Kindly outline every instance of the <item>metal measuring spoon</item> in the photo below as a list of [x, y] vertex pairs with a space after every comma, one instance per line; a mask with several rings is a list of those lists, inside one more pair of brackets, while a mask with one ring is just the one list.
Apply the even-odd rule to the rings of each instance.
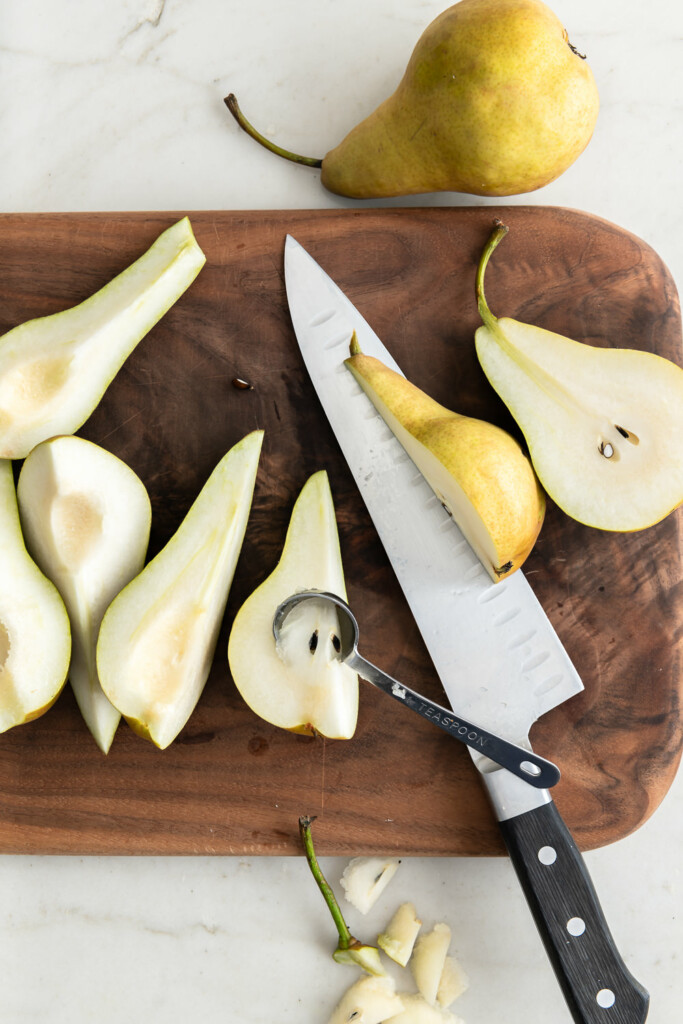
[[535, 787], [549, 789], [559, 781], [560, 773], [556, 765], [528, 749], [504, 739], [470, 722], [403, 685], [362, 657], [358, 651], [359, 629], [357, 621], [347, 603], [334, 594], [317, 591], [304, 591], [290, 596], [278, 606], [273, 621], [273, 634], [278, 644], [284, 621], [293, 608], [302, 602], [310, 600], [326, 601], [335, 605], [338, 613], [339, 635], [334, 646], [340, 660], [364, 679], [459, 740]]

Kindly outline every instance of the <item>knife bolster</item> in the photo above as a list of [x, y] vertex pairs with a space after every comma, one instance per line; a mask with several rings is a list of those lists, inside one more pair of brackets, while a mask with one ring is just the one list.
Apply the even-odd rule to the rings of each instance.
[[495, 770], [481, 773], [482, 777], [487, 789], [498, 821], [505, 821], [549, 803], [551, 799], [551, 793], [546, 789], [538, 789], [502, 767]]

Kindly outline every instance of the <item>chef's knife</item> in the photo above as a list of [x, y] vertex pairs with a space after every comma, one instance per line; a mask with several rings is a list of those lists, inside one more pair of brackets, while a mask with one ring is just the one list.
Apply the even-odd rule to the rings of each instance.
[[[465, 717], [516, 743], [529, 747], [529, 729], [539, 716], [583, 690], [582, 682], [521, 570], [494, 584], [445, 509], [345, 366], [352, 332], [356, 332], [362, 351], [400, 373], [399, 367], [355, 307], [305, 250], [289, 235], [285, 247], [285, 279], [292, 324], [311, 379], [395, 572], [449, 700]], [[576, 1024], [639, 1024], [646, 1019], [649, 995], [627, 970], [615, 946], [584, 863], [548, 791], [536, 789], [474, 751], [470, 751], [489, 794], [505, 843]]]

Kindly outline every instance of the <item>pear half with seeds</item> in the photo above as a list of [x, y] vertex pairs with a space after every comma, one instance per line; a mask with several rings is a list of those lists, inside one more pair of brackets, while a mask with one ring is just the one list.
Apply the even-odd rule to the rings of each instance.
[[532, 549], [542, 525], [545, 511], [545, 499], [530, 463], [517, 441], [507, 432], [488, 422], [454, 412], [442, 406], [400, 374], [385, 366], [380, 360], [362, 353], [354, 333], [347, 366], [442, 503], [450, 513], [495, 583], [519, 569]]
[[0, 338], [0, 458], [18, 459], [24, 458], [35, 445], [53, 436], [73, 433], [88, 419], [117, 372], [134, 348], [191, 284], [206, 260], [195, 239], [187, 216], [161, 234], [146, 253], [97, 292], [70, 309], [18, 325]]
[[103, 691], [136, 732], [163, 749], [174, 740], [188, 720], [202, 692], [210, 670], [230, 587], [243, 541], [250, 510], [264, 431], [256, 430], [241, 440], [218, 463], [173, 537], [113, 601], [103, 619], [97, 647], [97, 666]]
[[96, 646], [101, 621], [111, 601], [143, 567], [150, 534], [151, 508], [146, 489], [133, 470], [114, 455], [95, 444], [75, 436], [63, 436], [41, 443], [29, 454], [22, 467], [17, 488], [22, 526], [28, 547], [39, 566], [59, 590], [68, 611], [71, 625], [72, 649], [69, 680], [84, 719], [98, 746], [105, 754], [109, 750], [121, 717], [101, 689], [96, 666]]
[[320, 471], [311, 476], [304, 486], [294, 506], [280, 561], [269, 577], [252, 593], [237, 613], [229, 637], [228, 656], [232, 677], [244, 700], [257, 715], [276, 726], [310, 735], [317, 733], [332, 738], [350, 738], [355, 732], [358, 709], [358, 678], [337, 656], [339, 625], [336, 610], [329, 602], [306, 601], [293, 608], [283, 623], [278, 645], [273, 636], [273, 618], [280, 603], [298, 591], [316, 590], [330, 592], [345, 599], [346, 593], [333, 501], [326, 471]]
[[477, 356], [487, 378], [507, 406], [525, 436], [533, 466], [546, 492], [566, 514], [584, 524], [610, 531], [637, 531], [659, 521], [683, 502], [683, 368], [653, 353], [620, 348], [598, 348], [513, 319], [495, 317], [488, 307], [484, 291], [484, 274], [491, 254], [508, 230], [505, 225], [497, 224], [482, 254], [477, 275], [478, 306], [484, 324], [475, 334]]
[[0, 733], [38, 717], [54, 703], [66, 682], [71, 650], [69, 619], [63, 602], [56, 588], [39, 569], [26, 550], [22, 534], [11, 461], [0, 459]]

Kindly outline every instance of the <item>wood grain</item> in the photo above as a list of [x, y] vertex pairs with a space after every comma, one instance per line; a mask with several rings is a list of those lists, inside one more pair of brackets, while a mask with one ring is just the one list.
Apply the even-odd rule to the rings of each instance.
[[[304, 738], [270, 727], [245, 707], [229, 676], [226, 655], [227, 632], [238, 606], [277, 562], [293, 501], [310, 473], [326, 467], [335, 499], [350, 602], [362, 626], [364, 655], [438, 701], [444, 695], [380, 544], [303, 367], [289, 321], [283, 278], [283, 243], [288, 231], [300, 241], [347, 292], [412, 380], [444, 404], [517, 430], [480, 371], [473, 351], [475, 262], [497, 214], [511, 226], [486, 275], [492, 310], [596, 344], [647, 349], [681, 362], [681, 323], [677, 293], [667, 269], [648, 245], [612, 224], [575, 211], [547, 207], [467, 208], [190, 213], [207, 265], [191, 288], [133, 352], [81, 433], [125, 459], [147, 484], [153, 507], [152, 555], [169, 539], [220, 456], [254, 426], [266, 431], [253, 509], [210, 679], [194, 714], [176, 742], [162, 753], [122, 725], [107, 758], [90, 739], [68, 688], [45, 717], [0, 736], [0, 852], [90, 854], [297, 854], [299, 814], [317, 815], [316, 840], [320, 854], [495, 855], [504, 852], [496, 825], [464, 747], [364, 684], [358, 732], [351, 742]], [[642, 533], [618, 535], [587, 529], [550, 505], [544, 529], [527, 565], [528, 578], [585, 681], [585, 692], [542, 718], [531, 735], [538, 751], [556, 760], [564, 773], [554, 798], [581, 849], [613, 842], [639, 827], [659, 804], [673, 779], [681, 753], [681, 623], [683, 619], [680, 512]], [[4, 216], [2, 220], [0, 330], [80, 302], [134, 259], [181, 213]], [[236, 376], [254, 385], [251, 391], [232, 386]]]

